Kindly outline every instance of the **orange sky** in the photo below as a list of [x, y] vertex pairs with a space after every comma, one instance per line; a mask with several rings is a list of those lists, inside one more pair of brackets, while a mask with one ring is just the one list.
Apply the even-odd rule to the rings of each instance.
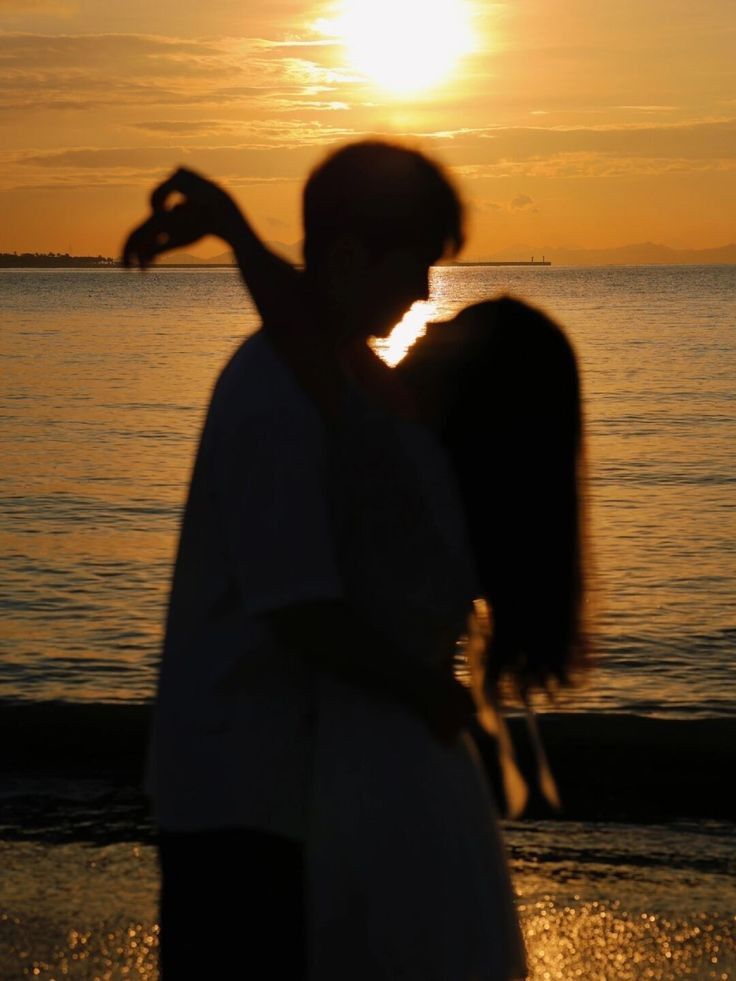
[[[305, 174], [332, 144], [379, 132], [408, 137], [452, 167], [470, 209], [469, 259], [514, 245], [604, 247], [653, 239], [676, 247], [714, 247], [736, 239], [736, 4], [731, 0], [621, 0], [613, 5], [580, 0], [454, 1], [469, 17], [474, 45], [442, 83], [409, 94], [385, 89], [359, 70], [357, 55], [325, 27], [360, 0], [209, 0], [0, 0], [0, 251], [43, 250], [117, 254], [125, 230], [144, 213], [146, 191], [179, 162], [198, 168], [229, 186], [268, 239], [288, 242], [299, 240], [299, 193]], [[412, 38], [405, 24], [377, 23], [377, 35], [403, 42], [418, 76], [432, 59], [432, 10], [441, 0], [424, 0], [420, 35]], [[372, 1], [376, 16], [387, 18], [410, 0]], [[221, 252], [219, 242], [203, 243], [200, 254]]]

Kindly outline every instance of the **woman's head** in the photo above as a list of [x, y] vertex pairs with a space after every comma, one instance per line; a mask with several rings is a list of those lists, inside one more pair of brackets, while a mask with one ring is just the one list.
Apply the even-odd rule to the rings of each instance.
[[521, 686], [567, 684], [585, 660], [586, 644], [583, 625], [584, 562], [583, 557], [583, 435], [579, 378], [574, 351], [563, 330], [542, 312], [519, 301], [507, 297], [466, 308], [454, 323], [462, 353], [453, 369], [445, 410], [445, 433], [459, 481], [482, 587], [492, 607], [493, 636], [489, 659], [490, 681], [509, 673]]

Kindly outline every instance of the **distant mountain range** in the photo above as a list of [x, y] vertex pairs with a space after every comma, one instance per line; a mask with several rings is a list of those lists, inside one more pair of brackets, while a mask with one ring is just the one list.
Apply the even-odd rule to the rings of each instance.
[[531, 247], [527, 245], [515, 245], [483, 258], [490, 261], [537, 260], [546, 259], [554, 265], [570, 266], [575, 265], [589, 266], [657, 264], [736, 264], [736, 242], [718, 248], [698, 249], [674, 249], [661, 244], [646, 242], [605, 249], [573, 249], [557, 247]]
[[[559, 247], [540, 247], [523, 244], [510, 246], [491, 254], [464, 257], [461, 261], [476, 262], [508, 262], [546, 259], [554, 265], [567, 266], [635, 265], [646, 264], [736, 264], [736, 243], [708, 249], [676, 249], [657, 243], [645, 242], [606, 249], [574, 249]], [[206, 259], [199, 258], [186, 253], [177, 252], [160, 259], [162, 265], [217, 264], [234, 264], [232, 252], [227, 251]], [[269, 246], [292, 262], [301, 262], [302, 242], [294, 243], [270, 242]]]

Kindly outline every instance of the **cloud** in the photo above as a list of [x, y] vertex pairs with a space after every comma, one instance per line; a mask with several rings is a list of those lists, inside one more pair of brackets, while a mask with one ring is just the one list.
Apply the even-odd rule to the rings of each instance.
[[605, 177], [626, 174], [655, 174], [733, 169], [736, 161], [736, 119], [670, 124], [637, 124], [582, 127], [501, 127], [482, 130], [445, 132], [438, 136], [413, 134], [423, 139], [432, 138], [444, 160], [466, 179], [506, 176], [570, 177]]
[[23, 15], [34, 14], [52, 16], [69, 17], [79, 12], [80, 7], [79, 0], [0, 0], [0, 13], [5, 12], [12, 14], [16, 12]]
[[[303, 176], [303, 169], [286, 172], [277, 159], [301, 151], [312, 161], [315, 148], [324, 148], [384, 127], [385, 109], [374, 105], [350, 73], [332, 65], [333, 47], [289, 42], [281, 45], [257, 38], [183, 38], [138, 34], [61, 35], [0, 33], [0, 123], [44, 135], [41, 147], [58, 146], [57, 150], [15, 150], [1, 181], [28, 184], [36, 172], [40, 183], [63, 179], [79, 182], [94, 171], [100, 181], [124, 178], [137, 183], [168, 169], [178, 159], [200, 162], [210, 172], [242, 181], [289, 180]], [[598, 177], [728, 169], [736, 158], [736, 120], [727, 117], [666, 123], [668, 106], [653, 99], [637, 106], [636, 122], [601, 125], [545, 125], [546, 117], [533, 117], [534, 126], [472, 126], [488, 114], [462, 115], [465, 126], [441, 128], [458, 110], [432, 104], [425, 117], [438, 119], [438, 128], [407, 132], [469, 180], [503, 176]], [[520, 214], [534, 205], [502, 202], [503, 210]], [[206, 147], [198, 144], [217, 141], [222, 146]]]
[[259, 39], [259, 44], [265, 48], [284, 50], [298, 50], [306, 48], [315, 48], [340, 47], [342, 42], [336, 39], [313, 38], [309, 39], [298, 39], [275, 40]]
[[344, 83], [344, 73], [310, 58], [268, 47], [256, 39], [189, 39], [132, 34], [47, 35], [23, 33], [0, 34], [0, 90], [3, 94], [0, 109], [8, 113], [80, 109], [84, 111], [105, 107], [167, 106], [217, 106], [247, 103], [249, 107], [276, 105], [288, 108], [290, 101], [320, 103], [323, 99], [336, 108], [336, 88]]
[[521, 127], [491, 128], [473, 133], [472, 138], [448, 141], [448, 150], [463, 154], [463, 164], [486, 163], [501, 160], [522, 160], [537, 159], [562, 154], [593, 153], [625, 157], [713, 159], [734, 157], [736, 153], [736, 119], [666, 124], [633, 124], [622, 126], [562, 127]]
[[[349, 129], [296, 120], [272, 119], [241, 122], [230, 120], [205, 119], [191, 121], [161, 120], [135, 124], [161, 136], [171, 135], [172, 142], [150, 146], [78, 147], [47, 151], [27, 151], [4, 154], [0, 160], [4, 186], [60, 186], [88, 185], [107, 186], [123, 182], [129, 185], [148, 185], [181, 163], [214, 175], [236, 186], [264, 183], [301, 181], [319, 153], [362, 135]], [[510, 146], [504, 146], [503, 154], [488, 154], [488, 146], [496, 143], [483, 139], [480, 147], [488, 157], [469, 164], [462, 162], [478, 152], [477, 137], [468, 144], [444, 153], [457, 176], [467, 181], [504, 177], [522, 180], [537, 178], [572, 180], [580, 178], [609, 178], [634, 174], [649, 176], [736, 171], [736, 154], [729, 157], [705, 156], [702, 160], [685, 157], [651, 157], [580, 150], [530, 156], [525, 150], [515, 157]], [[537, 202], [527, 193], [520, 192], [506, 200], [484, 200], [483, 209], [518, 216], [537, 213]], [[190, 140], [217, 130], [237, 139], [218, 146], [194, 145]]]
[[284, 99], [274, 98], [269, 98], [269, 108], [275, 111], [292, 112], [300, 112], [304, 111], [315, 112], [323, 112], [346, 111], [350, 109], [350, 105], [346, 102], [333, 100], [332, 101], [302, 100], [295, 98]]
[[132, 128], [160, 135], [166, 133], [182, 136], [192, 136], [236, 134], [246, 141], [249, 148], [288, 147], [311, 145], [321, 145], [338, 140], [355, 139], [359, 135], [349, 128], [329, 126], [320, 122], [276, 119], [256, 120], [222, 120], [162, 120], [139, 122], [127, 124]]
[[161, 68], [156, 59], [180, 60], [184, 57], [197, 59], [220, 58], [228, 53], [227, 49], [213, 42], [130, 34], [47, 35], [24, 33], [0, 34], [0, 65], [4, 68], [10, 67], [25, 71], [31, 71], [38, 68], [49, 69], [69, 68], [82, 69], [94, 66], [102, 66], [111, 74], [115, 73], [115, 59], [119, 59], [124, 69], [134, 64], [148, 68], [148, 74]]
[[646, 113], [652, 113], [673, 112], [678, 110], [679, 106], [665, 105], [621, 105], [613, 107], [614, 109], [623, 110], [629, 110], [638, 111]]
[[315, 150], [323, 152], [336, 142], [327, 139], [321, 144], [300, 143], [283, 147], [275, 154], [270, 146], [256, 147], [247, 145], [210, 147], [165, 146], [101, 148], [72, 148], [58, 151], [6, 153], [0, 155], [0, 170], [3, 189], [57, 186], [61, 188], [76, 186], [148, 185], [159, 180], [178, 166], [186, 166], [214, 175], [234, 186], [265, 183], [302, 181], [315, 160]]
[[[538, 213], [534, 200], [527, 194], [519, 193], [511, 199], [506, 201], [481, 200], [475, 205], [482, 212], [498, 214], [503, 213], [516, 214], [520, 213], [534, 214]], [[470, 176], [484, 176], [482, 172], [480, 174], [476, 172]]]
[[129, 127], [156, 134], [166, 133], [190, 135], [210, 135], [235, 132], [238, 128], [238, 124], [231, 121], [207, 120], [152, 120], [125, 124]]
[[531, 208], [534, 204], [533, 200], [529, 195], [523, 194], [518, 194], [510, 201], [510, 210], [525, 210]]
[[[34, 172], [40, 185], [55, 181], [66, 185], [91, 178], [104, 183], [122, 180], [138, 184], [153, 181], [181, 162], [232, 181], [251, 182], [301, 180], [315, 158], [315, 151], [324, 152], [330, 147], [362, 136], [360, 131], [319, 121], [312, 113], [308, 120], [279, 116], [262, 119], [215, 118], [138, 120], [125, 124], [130, 130], [155, 136], [154, 146], [70, 147], [53, 150], [19, 150], [3, 155], [3, 186], [34, 183]], [[503, 128], [407, 134], [431, 144], [457, 175], [469, 181], [499, 177], [568, 179], [726, 171], [736, 170], [736, 120], [650, 126], [553, 128]], [[520, 194], [498, 206], [510, 214], [534, 213], [535, 203], [528, 194]], [[213, 138], [221, 137], [220, 146], [197, 145]]]
[[607, 157], [595, 154], [578, 153], [578, 154], [557, 155], [536, 160], [518, 161], [507, 160], [465, 168], [456, 168], [466, 180], [494, 179], [511, 177], [519, 179], [537, 178], [548, 179], [609, 178], [627, 176], [660, 177], [667, 174], [681, 174], [686, 175], [727, 172], [736, 172], [736, 159], [718, 159], [697, 161], [686, 159]]
[[[216, 157], [222, 162], [228, 161], [231, 167], [236, 158], [239, 167], [247, 160], [259, 167], [263, 152], [247, 147], [211, 147], [196, 149], [180, 145], [161, 147], [87, 148], [77, 148], [20, 156], [16, 161], [28, 166], [50, 169], [87, 169], [99, 171], [123, 169], [148, 171], [168, 167], [172, 159], [178, 159], [184, 162], [191, 157]], [[275, 163], [283, 173], [286, 163]], [[274, 161], [270, 154], [267, 161], [269, 167]]]

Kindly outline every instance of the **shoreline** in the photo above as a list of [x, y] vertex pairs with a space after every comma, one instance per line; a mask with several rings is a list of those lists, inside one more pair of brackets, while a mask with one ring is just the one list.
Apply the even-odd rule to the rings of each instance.
[[[648, 824], [681, 820], [736, 821], [736, 803], [728, 787], [736, 756], [736, 718], [662, 719], [623, 714], [550, 713], [538, 716], [541, 734], [563, 801], [563, 811], [556, 815], [534, 790], [534, 759], [524, 719], [513, 717], [508, 722], [520, 766], [530, 785], [530, 802], [524, 817], [529, 820], [578, 821]], [[147, 802], [142, 792], [142, 776], [151, 710], [151, 704], [23, 703], [0, 703], [0, 738], [5, 749], [0, 764], [0, 792], [4, 798], [5, 828], [12, 838], [26, 837], [71, 840], [150, 840]], [[474, 730], [473, 734], [488, 776], [499, 799], [495, 743], [485, 733]]]
[[[736, 266], [736, 261], [670, 262], [671, 261], [627, 262], [573, 263], [547, 260], [543, 261], [490, 261], [473, 261], [443, 262], [439, 268], [502, 267], [552, 267], [556, 269], [592, 269], [661, 268], [728, 268]], [[67, 270], [71, 269], [115, 271], [126, 269], [118, 259], [108, 263], [42, 263], [30, 265], [0, 264], [0, 270], [12, 270], [20, 272], [42, 271], [52, 269]], [[178, 263], [155, 263], [149, 270], [184, 269], [229, 269], [238, 270], [237, 263], [188, 262]]]
[[[529, 981], [569, 981], [571, 977], [664, 981], [682, 978], [726, 980], [736, 968], [736, 933], [734, 929], [733, 828], [623, 827], [514, 822], [503, 829], [529, 964]], [[0, 976], [6, 979], [33, 976], [52, 981], [62, 976], [74, 979], [136, 977], [155, 980], [157, 972], [159, 874], [154, 846], [146, 843], [48, 845], [36, 842], [7, 842], [0, 839], [0, 859], [6, 872], [0, 888]], [[214, 944], [218, 939], [201, 932], [196, 942]]]

